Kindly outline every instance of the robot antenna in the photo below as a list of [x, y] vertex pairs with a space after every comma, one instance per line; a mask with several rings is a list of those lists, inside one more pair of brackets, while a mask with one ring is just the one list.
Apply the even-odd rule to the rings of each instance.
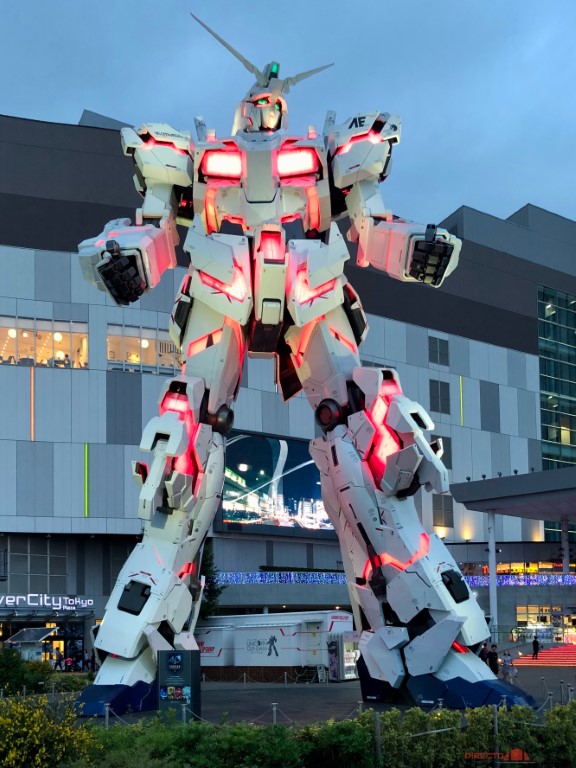
[[278, 73], [278, 64], [273, 62], [267, 66], [263, 72], [254, 65], [199, 18], [191, 12], [191, 16], [210, 34], [241, 62], [245, 68], [255, 76], [258, 84], [263, 87], [268, 87], [271, 79], [277, 79], [280, 86], [280, 92], [287, 93], [290, 87], [295, 85], [302, 80], [312, 76], [332, 66], [332, 63], [315, 68], [281, 80], [277, 77]]
[[268, 81], [265, 75], [257, 67], [244, 57], [232, 46], [228, 43], [205, 23], [191, 12], [191, 16], [219, 42], [241, 62], [248, 71], [255, 75], [257, 81], [260, 85], [265, 87], [268, 85]]

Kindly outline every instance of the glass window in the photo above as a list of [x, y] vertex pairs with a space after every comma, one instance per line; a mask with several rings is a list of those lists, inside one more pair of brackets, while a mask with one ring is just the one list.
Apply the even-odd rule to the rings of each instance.
[[453, 503], [452, 496], [435, 494], [432, 496], [433, 518], [433, 527], [454, 528]]
[[[88, 368], [88, 331], [87, 324], [70, 322], [71, 338], [71, 348], [70, 357], [74, 368]], [[57, 342], [57, 323], [55, 323], [55, 347]]]
[[58, 556], [51, 556], [49, 560], [50, 575], [66, 575], [66, 558]]
[[141, 371], [147, 373], [160, 373], [174, 375], [180, 367], [181, 363], [174, 345], [170, 338], [168, 331], [146, 328], [109, 325], [107, 338], [108, 360], [108, 370]]
[[30, 366], [34, 365], [35, 359], [35, 338], [34, 323], [33, 319], [23, 318], [19, 318], [17, 322], [17, 350], [18, 354], [17, 363], [20, 365]]
[[158, 364], [161, 372], [171, 373], [171, 375], [180, 367], [180, 363], [176, 348], [172, 341], [168, 332], [158, 330]]
[[429, 336], [429, 362], [433, 364], [448, 366], [449, 364], [449, 349], [447, 340], [438, 338], [433, 336]]
[[450, 414], [450, 392], [449, 383], [431, 379], [429, 383], [430, 401], [430, 410], [437, 413]]
[[157, 331], [154, 329], [148, 329], [142, 328], [142, 336], [140, 340], [140, 354], [143, 372], [156, 373], [158, 361], [157, 338]]
[[47, 556], [43, 555], [30, 555], [30, 573], [35, 574], [48, 574], [48, 560]]
[[26, 574], [29, 572], [28, 561], [28, 555], [11, 554], [9, 563], [10, 573], [15, 574]]
[[16, 364], [26, 366], [40, 366], [66, 368], [88, 366], [88, 329], [85, 323], [60, 322], [44, 319], [0, 317], [0, 364]]
[[52, 574], [49, 578], [50, 593], [55, 594], [66, 594], [67, 590], [66, 576], [52, 576]]

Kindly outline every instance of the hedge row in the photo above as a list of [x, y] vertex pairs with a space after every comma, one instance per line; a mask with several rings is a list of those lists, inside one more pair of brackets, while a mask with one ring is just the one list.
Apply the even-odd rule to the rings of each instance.
[[[532, 710], [520, 707], [498, 711], [499, 738], [495, 746], [492, 708], [467, 710], [463, 726], [461, 713], [447, 710], [427, 714], [416, 708], [401, 712], [393, 708], [376, 716], [369, 710], [353, 720], [296, 727], [191, 723], [187, 725], [163, 722], [158, 719], [141, 721], [135, 725], [115, 725], [106, 730], [101, 721], [74, 725], [75, 718], [70, 708], [55, 709], [41, 699], [0, 700], [0, 765], [4, 768], [259, 768], [374, 768], [380, 764], [384, 768], [451, 768], [492, 766], [494, 762], [492, 753], [497, 749], [502, 763], [565, 767], [576, 766], [576, 702], [547, 711], [543, 723], [538, 722]], [[376, 730], [380, 730], [381, 752], [378, 761]]]

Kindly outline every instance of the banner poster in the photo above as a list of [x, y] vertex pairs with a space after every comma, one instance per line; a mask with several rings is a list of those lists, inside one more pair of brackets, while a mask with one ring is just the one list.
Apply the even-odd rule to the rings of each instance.
[[174, 651], [158, 651], [158, 710], [163, 713], [175, 708], [180, 713], [184, 704], [188, 708], [188, 719], [198, 719], [201, 715], [200, 688], [200, 651], [192, 651], [174, 650]]

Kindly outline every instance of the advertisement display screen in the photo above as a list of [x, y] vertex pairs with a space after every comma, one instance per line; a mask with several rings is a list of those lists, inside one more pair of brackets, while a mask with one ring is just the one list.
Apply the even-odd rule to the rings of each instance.
[[253, 435], [233, 433], [227, 442], [225, 479], [223, 495], [223, 523], [240, 525], [253, 530], [262, 525], [315, 531], [334, 530], [325, 510], [321, 497], [319, 473], [309, 454], [307, 441], [261, 435]]

